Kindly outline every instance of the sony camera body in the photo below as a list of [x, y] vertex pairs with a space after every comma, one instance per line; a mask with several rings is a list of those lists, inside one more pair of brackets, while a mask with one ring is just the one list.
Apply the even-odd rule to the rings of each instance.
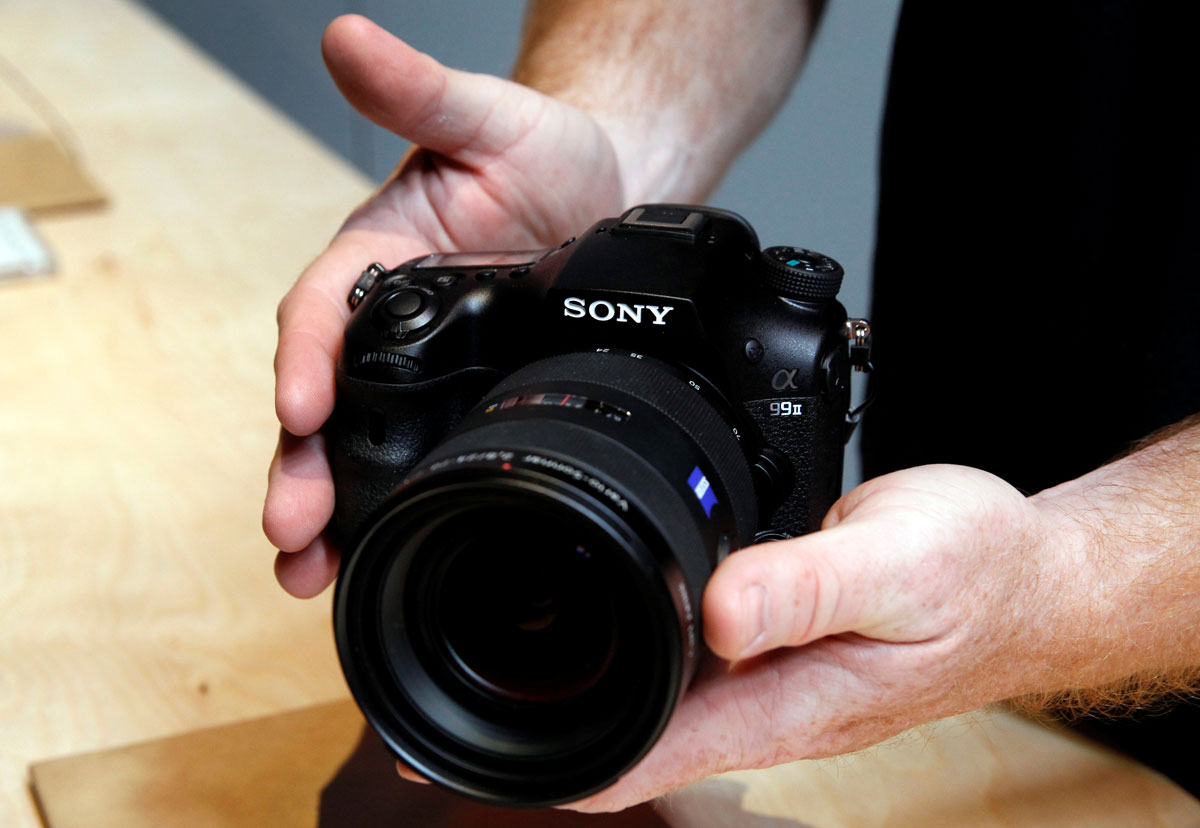
[[849, 435], [850, 373], [869, 364], [869, 328], [835, 301], [843, 269], [831, 258], [799, 247], [760, 248], [754, 229], [736, 213], [690, 205], [642, 205], [548, 251], [431, 254], [388, 270], [373, 264], [354, 287], [337, 377], [337, 405], [326, 431], [336, 488], [335, 532], [345, 553], [335, 603], [335, 629], [344, 670], [358, 703], [395, 753], [426, 776], [477, 799], [499, 804], [546, 805], [577, 799], [611, 784], [652, 746], [695, 669], [700, 647], [699, 600], [708, 577], [726, 553], [759, 540], [780, 539], [815, 530], [841, 490], [843, 446]]
[[374, 265], [356, 285], [338, 372], [337, 412], [329, 430], [337, 489], [336, 528], [349, 539], [378, 505], [494, 385], [523, 366], [555, 354], [596, 351], [651, 358], [676, 366], [728, 417], [752, 469], [759, 506], [756, 533], [777, 539], [815, 530], [841, 490], [843, 446], [847, 439], [851, 361], [865, 367], [868, 349], [835, 298], [843, 273], [836, 261], [809, 250], [776, 247], [761, 252], [755, 232], [741, 216], [709, 207], [650, 205], [632, 209], [621, 218], [601, 221], [583, 235], [552, 250], [428, 255], [388, 271]]

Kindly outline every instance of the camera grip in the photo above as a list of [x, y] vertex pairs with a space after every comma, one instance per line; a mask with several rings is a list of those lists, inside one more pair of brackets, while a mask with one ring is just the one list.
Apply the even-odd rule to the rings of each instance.
[[[842, 476], [842, 446], [840, 441], [823, 439], [823, 435], [838, 434], [841, 427], [842, 409], [818, 396], [782, 400], [778, 398], [751, 401], [745, 404], [758, 424], [765, 442], [788, 457], [793, 467], [794, 485], [790, 496], [771, 514], [764, 527], [794, 536], [818, 530], [825, 515], [840, 496]], [[794, 413], [782, 417], [771, 412], [780, 411], [780, 402], [786, 403], [786, 410]]]
[[454, 427], [487, 390], [499, 381], [503, 374], [492, 369], [472, 367], [421, 383], [402, 385], [361, 380], [339, 370], [335, 411], [324, 428], [337, 498], [330, 528], [337, 545], [344, 549], [386, 497], [403, 481], [417, 462]]

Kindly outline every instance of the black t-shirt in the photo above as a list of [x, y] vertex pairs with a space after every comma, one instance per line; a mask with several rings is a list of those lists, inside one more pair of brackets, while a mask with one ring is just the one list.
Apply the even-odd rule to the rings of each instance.
[[[1200, 135], [1194, 122], [1200, 91], [1200, 51], [1194, 45], [1200, 4], [1127, 0], [986, 4], [946, 0], [907, 0], [897, 32], [884, 132], [872, 326], [875, 333], [876, 401], [863, 422], [864, 472], [867, 477], [923, 463], [950, 462], [985, 468], [1031, 494], [1097, 468], [1152, 431], [1200, 411]], [[1200, 772], [1183, 765], [1167, 771], [1200, 794]], [[1161, 767], [1165, 749], [1151, 744], [1141, 757]], [[1175, 745], [1189, 748], [1200, 728], [1189, 738], [1168, 722]], [[1115, 726], [1145, 739], [1151, 726]]]

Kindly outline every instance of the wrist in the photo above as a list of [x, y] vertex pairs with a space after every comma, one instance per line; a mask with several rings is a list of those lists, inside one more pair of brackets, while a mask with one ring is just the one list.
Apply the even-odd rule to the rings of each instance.
[[1021, 503], [990, 525], [983, 517], [983, 529], [992, 539], [980, 552], [993, 560], [985, 569], [996, 574], [977, 580], [984, 615], [988, 620], [979, 668], [986, 702], [1037, 694], [1052, 694], [1066, 688], [1096, 683], [1094, 655], [1102, 646], [1097, 637], [1103, 635], [1092, 599], [1093, 567], [1087, 530], [1057, 505], [1040, 497], [1021, 497], [1014, 489], [1012, 495]]
[[1046, 679], [1029, 688], [1040, 695], [1024, 701], [1027, 706], [1069, 708], [1077, 712], [1111, 712], [1130, 709], [1164, 696], [1195, 691], [1200, 652], [1196, 632], [1200, 627], [1200, 610], [1191, 556], [1168, 539], [1180, 540], [1179, 529], [1166, 511], [1147, 512], [1142, 485], [1150, 483], [1126, 460], [1032, 496], [1030, 502], [1041, 516], [1047, 538], [1062, 569], [1055, 592], [1053, 613], [1045, 621], [1051, 652], [1059, 663], [1046, 673]]
[[627, 201], [704, 201], [739, 151], [756, 135], [783, 101], [797, 73], [813, 23], [814, 11], [807, 1], [746, 6], [710, 1], [692, 5], [684, 15], [670, 0], [616, 0], [605, 5], [576, 0], [543, 0], [530, 4], [521, 51], [513, 72], [513, 80], [576, 107], [591, 116], [608, 135], [618, 159]]
[[627, 119], [613, 113], [596, 111], [589, 113], [609, 138], [616, 156], [626, 204], [660, 202], [703, 203], [714, 188], [727, 164], [714, 162], [700, 142], [689, 136], [683, 126], [672, 125], [669, 115], [653, 127]]
[[716, 129], [706, 130], [703, 123], [675, 109], [656, 110], [651, 118], [627, 105], [626, 97], [613, 94], [606, 95], [592, 87], [539, 83], [537, 77], [518, 76], [521, 83], [561, 104], [566, 104], [594, 126], [612, 151], [616, 164], [625, 206], [636, 203], [661, 202], [702, 203], [716, 185], [736, 152], [736, 147], [721, 148], [720, 142], [727, 139], [719, 135]]
[[1039, 543], [1034, 552], [1040, 561], [1037, 578], [1039, 595], [1045, 612], [1036, 620], [1046, 638], [1043, 649], [1042, 678], [1027, 689], [1034, 692], [1050, 692], [1069, 687], [1093, 685], [1116, 679], [1119, 675], [1109, 675], [1103, 666], [1113, 648], [1113, 628], [1110, 620], [1113, 582], [1121, 579], [1096, 555], [1096, 545], [1092, 527], [1080, 519], [1070, 504], [1053, 489], [1027, 498], [1039, 524]]

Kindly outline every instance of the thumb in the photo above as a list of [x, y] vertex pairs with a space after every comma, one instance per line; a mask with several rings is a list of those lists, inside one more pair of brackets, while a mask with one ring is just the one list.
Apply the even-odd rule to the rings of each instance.
[[802, 537], [752, 546], [734, 553], [717, 568], [705, 590], [703, 609], [706, 641], [717, 655], [728, 660], [744, 659], [780, 647], [799, 646], [826, 636], [874, 627], [882, 620], [874, 616], [886, 610], [879, 598], [887, 593], [886, 566], [878, 566], [872, 553], [877, 542], [868, 528], [853, 524], [843, 524]]
[[322, 41], [322, 51], [328, 69], [339, 90], [358, 111], [378, 125], [428, 149], [470, 164], [515, 142], [527, 127], [521, 117], [513, 117], [518, 107], [504, 106], [505, 118], [490, 117], [501, 97], [524, 92], [526, 100], [540, 97], [526, 89], [494, 77], [452, 70], [413, 48], [364, 17], [347, 14], [334, 20], [327, 28]]

